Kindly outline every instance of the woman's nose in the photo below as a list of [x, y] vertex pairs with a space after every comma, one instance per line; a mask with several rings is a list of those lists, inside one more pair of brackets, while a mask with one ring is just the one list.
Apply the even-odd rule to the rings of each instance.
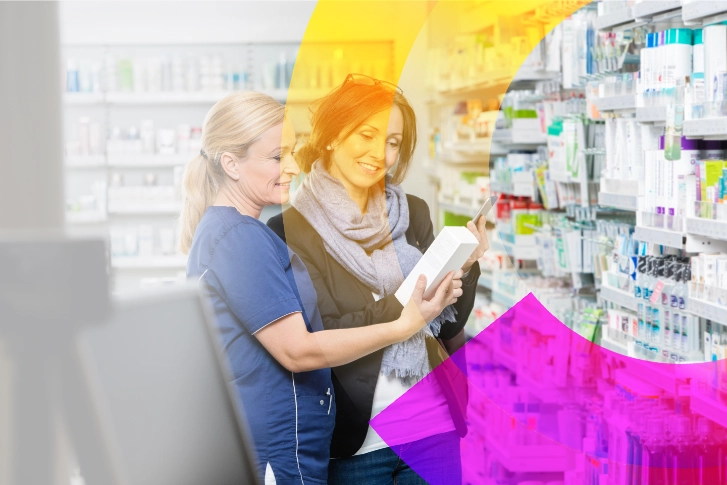
[[376, 142], [375, 146], [372, 151], [372, 156], [377, 160], [382, 160], [385, 158], [386, 154], [386, 142], [385, 140], [381, 142]]
[[300, 169], [297, 162], [292, 155], [284, 158], [285, 162], [282, 168], [282, 172], [296, 176], [300, 173]]

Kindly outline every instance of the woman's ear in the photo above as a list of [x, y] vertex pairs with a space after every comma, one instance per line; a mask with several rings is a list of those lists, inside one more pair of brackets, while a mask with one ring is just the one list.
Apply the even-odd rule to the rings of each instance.
[[220, 164], [223, 171], [234, 181], [238, 181], [240, 177], [240, 169], [241, 171], [240, 161], [237, 157], [225, 151], [220, 158]]

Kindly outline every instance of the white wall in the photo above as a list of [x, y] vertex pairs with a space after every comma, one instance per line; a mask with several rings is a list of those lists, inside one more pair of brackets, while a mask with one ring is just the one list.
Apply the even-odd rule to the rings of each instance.
[[298, 42], [302, 39], [309, 19], [316, 5], [315, 1], [258, 1], [65, 1], [60, 3], [61, 39], [64, 44], [187, 44], [265, 42]]

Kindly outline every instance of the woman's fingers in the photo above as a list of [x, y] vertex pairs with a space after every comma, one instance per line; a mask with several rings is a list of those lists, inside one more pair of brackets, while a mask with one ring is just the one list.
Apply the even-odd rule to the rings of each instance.
[[446, 276], [442, 282], [439, 286], [432, 301], [438, 304], [446, 301], [452, 295], [453, 289], [451, 286], [452, 284], [452, 280], [454, 275], [454, 271], [450, 271]]
[[481, 242], [482, 236], [478, 229], [478, 227], [471, 221], [467, 222], [467, 227], [477, 239], [480, 243]]

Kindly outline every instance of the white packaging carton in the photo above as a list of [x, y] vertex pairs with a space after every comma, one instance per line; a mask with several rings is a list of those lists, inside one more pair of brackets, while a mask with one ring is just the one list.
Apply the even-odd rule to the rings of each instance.
[[406, 305], [414, 290], [419, 275], [424, 274], [427, 279], [427, 286], [423, 299], [430, 299], [447, 274], [451, 271], [456, 271], [461, 268], [468, 258], [474, 251], [478, 244], [477, 238], [465, 227], [449, 227], [445, 226], [394, 295], [402, 305]]

